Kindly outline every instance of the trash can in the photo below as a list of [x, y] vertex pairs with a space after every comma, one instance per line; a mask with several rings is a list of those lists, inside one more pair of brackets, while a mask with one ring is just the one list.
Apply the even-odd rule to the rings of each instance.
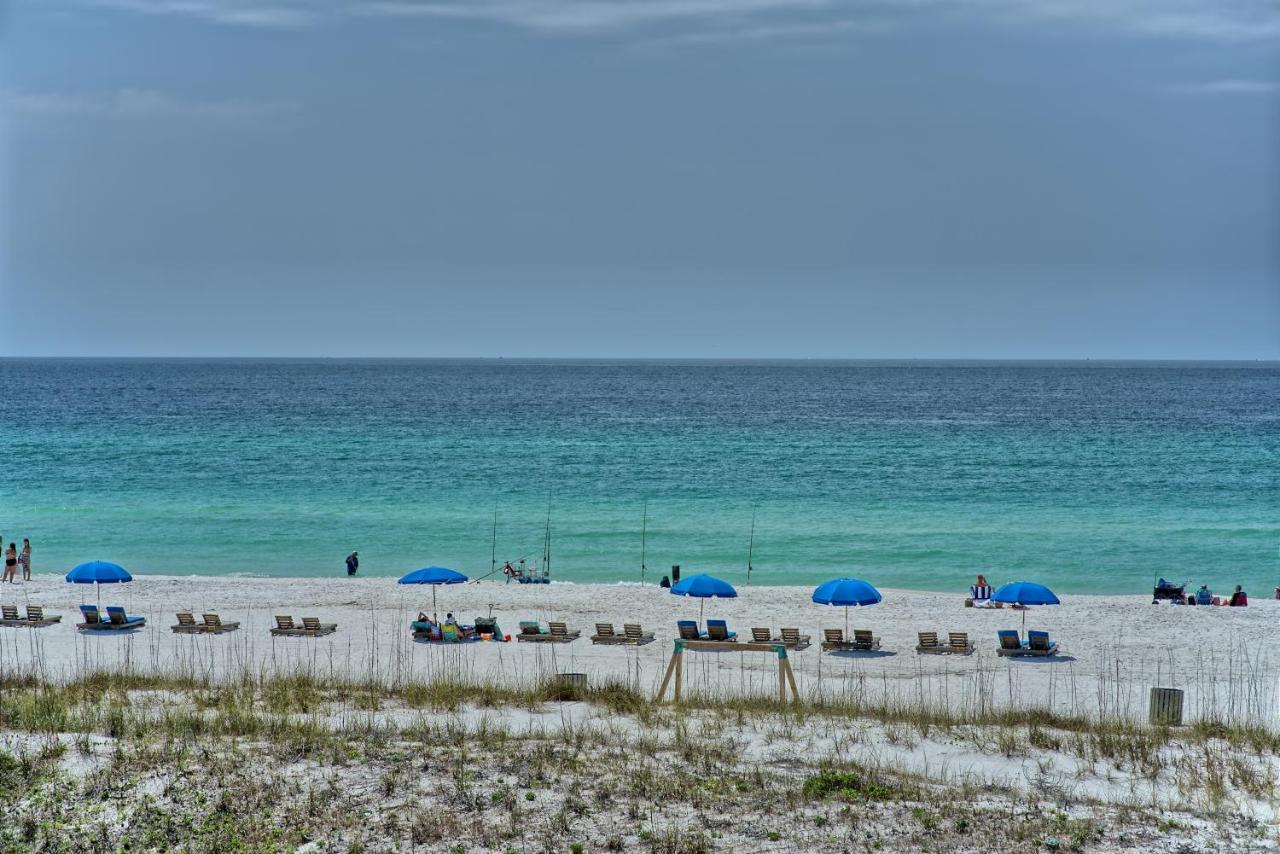
[[1183, 722], [1183, 709], [1184, 691], [1179, 689], [1151, 687], [1150, 691], [1149, 708], [1149, 719], [1152, 726], [1181, 726]]
[[587, 687], [587, 675], [584, 673], [559, 673], [558, 678], [563, 687], [569, 688], [581, 691], [585, 691]]

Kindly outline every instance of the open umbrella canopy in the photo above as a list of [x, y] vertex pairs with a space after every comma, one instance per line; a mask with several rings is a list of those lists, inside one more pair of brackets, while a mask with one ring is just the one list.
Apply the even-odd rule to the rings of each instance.
[[1030, 605], [1055, 605], [1060, 604], [1058, 597], [1046, 586], [1033, 582], [1020, 581], [1003, 584], [991, 596], [994, 601], [1011, 604]]
[[465, 583], [469, 578], [461, 573], [451, 569], [435, 566], [431, 566], [413, 571], [400, 578], [398, 584], [428, 584], [432, 585]]
[[432, 586], [432, 616], [436, 617], [437, 605], [436, 587], [441, 585], [458, 584], [468, 581], [468, 577], [461, 573], [451, 569], [436, 566], [432, 566], [413, 571], [400, 578], [398, 584], [423, 584]]
[[671, 593], [675, 595], [703, 598], [736, 598], [737, 594], [735, 588], [727, 582], [709, 575], [701, 574], [685, 578], [671, 587]]
[[828, 580], [813, 591], [812, 602], [819, 604], [837, 606], [866, 606], [878, 603], [882, 600], [882, 596], [874, 586], [864, 580], [851, 578]]
[[91, 561], [79, 565], [72, 569], [65, 577], [66, 581], [71, 583], [88, 584], [120, 583], [133, 581], [129, 572], [122, 567], [114, 563], [103, 561]]

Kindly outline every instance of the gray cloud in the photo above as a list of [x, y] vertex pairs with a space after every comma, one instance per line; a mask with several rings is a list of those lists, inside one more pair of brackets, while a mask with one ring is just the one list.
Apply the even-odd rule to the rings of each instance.
[[1280, 93], [1280, 80], [1223, 79], [1194, 83], [1178, 84], [1167, 87], [1167, 91], [1174, 94], [1198, 96], [1227, 95], [1272, 95]]
[[113, 92], [100, 94], [75, 94], [10, 90], [0, 91], [0, 104], [6, 112], [51, 117], [145, 118], [154, 117], [174, 117], [200, 121], [223, 122], [245, 122], [274, 117], [297, 112], [301, 107], [297, 102], [242, 99], [205, 100], [176, 97], [159, 91], [136, 89], [121, 89]]
[[657, 27], [680, 28], [693, 35], [704, 32], [706, 42], [730, 40], [736, 32], [748, 39], [787, 38], [799, 34], [850, 32], [851, 18], [878, 22], [927, 14], [974, 20], [986, 24], [1031, 23], [1087, 27], [1101, 32], [1233, 42], [1280, 38], [1280, 5], [1274, 0], [609, 0], [607, 0], [63, 0], [68, 3], [142, 14], [192, 17], [220, 24], [278, 28], [303, 27], [352, 16], [371, 17], [471, 20], [535, 32], [568, 35], [608, 34]]

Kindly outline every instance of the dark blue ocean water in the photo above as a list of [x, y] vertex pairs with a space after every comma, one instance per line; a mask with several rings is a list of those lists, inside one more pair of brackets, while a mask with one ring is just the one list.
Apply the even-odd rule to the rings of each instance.
[[674, 564], [744, 582], [754, 514], [753, 583], [807, 583], [851, 573], [888, 587], [959, 588], [981, 570], [993, 579], [1036, 577], [1067, 591], [1139, 591], [1156, 576], [1253, 587], [1257, 596], [1280, 582], [1280, 365], [1273, 363], [741, 363], [420, 361], [2, 360], [0, 529], [6, 541], [31, 537], [36, 571], [64, 571], [79, 560], [107, 557], [143, 573], [337, 575], [349, 550], [360, 549], [363, 573], [394, 575], [434, 562], [477, 575], [489, 571], [495, 509], [498, 559], [540, 556], [549, 497], [554, 576], [565, 581], [639, 580], [644, 502], [649, 504], [644, 558], [652, 580]]

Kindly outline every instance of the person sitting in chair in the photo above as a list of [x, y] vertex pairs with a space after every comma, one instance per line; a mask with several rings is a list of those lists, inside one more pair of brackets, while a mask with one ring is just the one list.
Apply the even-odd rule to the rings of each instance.
[[1236, 585], [1235, 589], [1230, 599], [1228, 604], [1233, 607], [1247, 606], [1248, 602], [1246, 593], [1242, 589], [1240, 585]]
[[984, 574], [979, 573], [975, 584], [971, 585], [971, 597], [975, 606], [981, 607], [990, 604], [992, 594], [992, 590], [986, 579]]
[[1195, 595], [1195, 601], [1197, 605], [1208, 605], [1212, 604], [1212, 594], [1207, 585], [1202, 584], [1201, 586]]

